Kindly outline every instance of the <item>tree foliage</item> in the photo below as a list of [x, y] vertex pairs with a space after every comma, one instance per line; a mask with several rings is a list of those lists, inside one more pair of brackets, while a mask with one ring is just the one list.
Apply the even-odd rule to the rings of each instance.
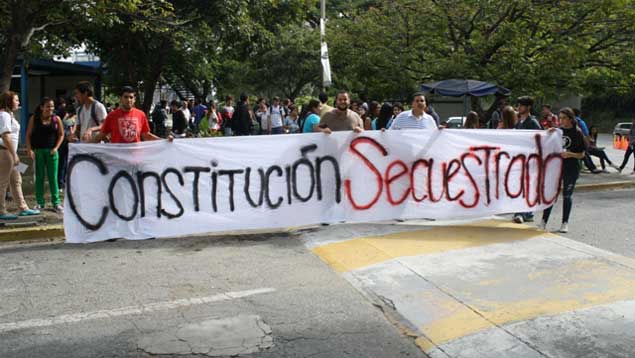
[[341, 18], [332, 22], [329, 34], [337, 83], [369, 92], [377, 98], [400, 97], [423, 82], [451, 78], [468, 78], [495, 82], [511, 89], [515, 95], [530, 93], [542, 98], [551, 98], [583, 91], [586, 77], [599, 73], [610, 73], [632, 83], [633, 67], [623, 60], [633, 57], [635, 33], [634, 2], [609, 0], [588, 1], [500, 0], [383, 0], [367, 10], [357, 13], [354, 19]]
[[[531, 94], [539, 98], [554, 99], [572, 94], [629, 94], [635, 86], [635, 0], [608, 0], [586, 1], [561, 0], [328, 0], [327, 37], [335, 87], [366, 93], [372, 98], [385, 99], [404, 98], [421, 83], [449, 78], [470, 78], [495, 82], [513, 90], [514, 95]], [[237, 94], [244, 91], [259, 95], [297, 97], [316, 92], [320, 85], [319, 38], [319, 0], [231, 0], [219, 1], [197, 0], [108, 0], [90, 1], [8, 0], [0, 4], [1, 85], [6, 86], [18, 55], [45, 57], [66, 52], [70, 46], [84, 43], [101, 58], [105, 69], [105, 82], [111, 89], [126, 84], [138, 85], [144, 94], [143, 109], [148, 110], [156, 83], [167, 83], [180, 92], [207, 98], [214, 90], [219, 94]]]

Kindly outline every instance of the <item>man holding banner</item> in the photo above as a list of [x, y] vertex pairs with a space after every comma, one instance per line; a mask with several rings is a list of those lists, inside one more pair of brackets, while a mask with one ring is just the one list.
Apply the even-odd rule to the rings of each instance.
[[[530, 113], [534, 102], [533, 98], [529, 96], [523, 96], [518, 98], [518, 121], [516, 125], [516, 129], [523, 130], [541, 130], [542, 128], [540, 124], [535, 117]], [[520, 213], [514, 213], [513, 222], [521, 224], [525, 222], [533, 222], [534, 218], [533, 212], [524, 212]]]
[[[144, 112], [138, 109], [134, 108], [135, 100], [135, 92], [133, 88], [129, 86], [124, 86], [121, 91], [120, 100], [120, 108], [109, 113], [101, 127], [99, 134], [91, 138], [87, 136], [85, 140], [91, 143], [98, 143], [104, 140], [110, 135], [110, 143], [134, 143], [142, 141], [157, 140], [162, 139], [150, 132], [148, 120]], [[171, 135], [168, 139], [172, 139]]]
[[349, 108], [350, 104], [350, 98], [347, 91], [341, 91], [337, 94], [336, 101], [336, 108], [331, 111], [324, 114], [319, 122], [318, 127], [323, 133], [328, 134], [334, 131], [349, 131], [351, 130], [357, 133], [361, 133], [363, 130], [363, 122], [360, 116]]
[[394, 120], [389, 129], [391, 130], [410, 129], [438, 129], [436, 122], [433, 117], [425, 112], [426, 106], [427, 105], [425, 96], [423, 92], [418, 92], [413, 94], [412, 109], [408, 111], [401, 112]]

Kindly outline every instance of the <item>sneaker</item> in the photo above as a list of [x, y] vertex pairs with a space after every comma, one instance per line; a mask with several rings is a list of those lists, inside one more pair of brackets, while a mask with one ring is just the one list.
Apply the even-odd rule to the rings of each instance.
[[18, 216], [12, 214], [8, 214], [8, 213], [6, 214], [1, 214], [0, 216], [0, 220], [14, 220], [18, 219]]
[[545, 221], [541, 221], [538, 225], [537, 228], [540, 230], [545, 231], [546, 229], [547, 223]]
[[38, 205], [40, 204], [36, 205], [33, 208], [33, 210], [40, 211], [44, 210], [44, 206], [42, 205]]
[[522, 215], [515, 215], [513, 218], [513, 222], [518, 224], [522, 224], [524, 223], [524, 219]]
[[527, 222], [533, 222], [534, 220], [534, 216], [533, 214], [531, 215], [524, 215], [524, 221]]
[[618, 172], [619, 173], [620, 173], [624, 170], [623, 169], [622, 167], [617, 167], [619, 168], [616, 168]]
[[64, 213], [64, 209], [62, 205], [58, 204], [59, 205], [55, 205], [53, 209], [55, 209], [53, 210], [59, 214], [63, 214]]
[[560, 228], [559, 231], [561, 233], [568, 233], [568, 223], [563, 223]]
[[20, 217], [27, 216], [40, 215], [40, 211], [36, 209], [27, 209], [22, 211], [18, 214]]

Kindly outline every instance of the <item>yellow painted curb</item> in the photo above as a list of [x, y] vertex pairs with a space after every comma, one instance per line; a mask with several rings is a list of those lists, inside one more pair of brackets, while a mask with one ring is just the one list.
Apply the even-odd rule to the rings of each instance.
[[63, 225], [48, 225], [46, 226], [39, 226], [23, 228], [7, 229], [0, 231], [0, 241], [17, 241], [39, 239], [46, 239], [58, 237], [64, 237], [64, 230]]
[[341, 242], [332, 243], [314, 248], [312, 251], [335, 270], [339, 272], [347, 272], [401, 257], [430, 254], [507, 242], [532, 239], [538, 237], [551, 237], [555, 235], [527, 226], [523, 226], [497, 220], [488, 220], [457, 226], [437, 226], [415, 231], [408, 231], [369, 237], [360, 237]]

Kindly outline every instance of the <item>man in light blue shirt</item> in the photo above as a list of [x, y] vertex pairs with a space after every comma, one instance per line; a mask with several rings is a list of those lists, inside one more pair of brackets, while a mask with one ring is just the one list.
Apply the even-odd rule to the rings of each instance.
[[413, 129], [436, 129], [438, 128], [434, 118], [425, 112], [426, 106], [427, 104], [425, 96], [423, 92], [417, 92], [413, 95], [412, 110], [401, 112], [394, 120], [389, 128], [390, 130]]

